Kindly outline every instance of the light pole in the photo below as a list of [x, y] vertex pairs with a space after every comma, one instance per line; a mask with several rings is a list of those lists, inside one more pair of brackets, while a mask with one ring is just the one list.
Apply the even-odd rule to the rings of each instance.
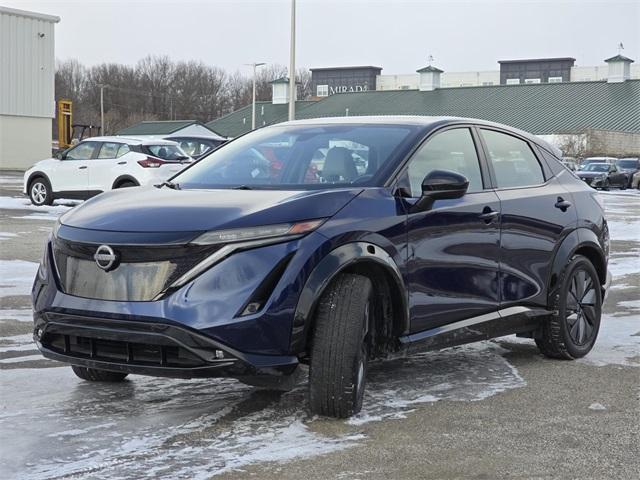
[[252, 120], [251, 129], [254, 130], [255, 128], [255, 120], [256, 98], [256, 77], [257, 67], [267, 64], [263, 62], [255, 62], [250, 64], [244, 64], [253, 67], [253, 80], [252, 103]]
[[289, 77], [289, 112], [288, 117], [289, 121], [295, 120], [295, 96], [296, 92], [295, 71], [295, 16], [296, 4], [295, 0], [291, 0], [291, 35], [290, 54]]
[[99, 84], [100, 90], [100, 106], [101, 124], [101, 128], [100, 132], [101, 135], [105, 135], [104, 126], [104, 89], [108, 86], [104, 84]]

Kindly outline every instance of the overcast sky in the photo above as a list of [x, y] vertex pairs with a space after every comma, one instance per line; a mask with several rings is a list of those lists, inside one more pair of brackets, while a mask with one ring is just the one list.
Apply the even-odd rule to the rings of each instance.
[[[617, 53], [617, 44], [623, 41], [626, 55], [640, 62], [640, 0], [622, 1], [450, 1], [423, 1], [297, 0], [297, 66], [314, 67], [356, 65], [375, 65], [383, 67], [383, 73], [409, 73], [426, 64], [429, 54], [435, 58], [434, 64], [447, 71], [497, 70], [497, 60], [506, 59], [570, 56], [577, 59], [576, 65], [600, 65], [604, 59]], [[230, 0], [170, 1], [162, 0], [60, 1], [0, 0], [1, 5], [56, 15], [62, 18], [56, 29], [56, 55], [58, 59], [76, 58], [88, 65], [106, 61], [132, 64], [147, 54], [166, 54], [175, 59], [195, 59], [230, 70], [247, 69], [242, 64], [257, 61], [288, 65], [290, 0]]]

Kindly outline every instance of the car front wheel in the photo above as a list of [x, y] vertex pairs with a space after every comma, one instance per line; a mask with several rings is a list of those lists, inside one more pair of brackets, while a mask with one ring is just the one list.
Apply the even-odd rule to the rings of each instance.
[[309, 400], [312, 413], [332, 417], [345, 418], [359, 412], [362, 406], [369, 355], [368, 340], [370, 319], [373, 309], [373, 290], [371, 281], [366, 277], [355, 274], [340, 274], [324, 292], [317, 309], [311, 354], [309, 374]]
[[37, 206], [48, 205], [52, 205], [53, 201], [53, 197], [50, 185], [44, 178], [38, 177], [32, 181], [29, 187], [29, 196], [32, 203]]
[[600, 325], [602, 301], [602, 291], [598, 275], [592, 263], [585, 256], [575, 255], [564, 268], [551, 299], [549, 309], [554, 312], [543, 324], [541, 334], [536, 339], [536, 343], [541, 352], [549, 357], [563, 359], [575, 359], [585, 356], [592, 348], [596, 340]]

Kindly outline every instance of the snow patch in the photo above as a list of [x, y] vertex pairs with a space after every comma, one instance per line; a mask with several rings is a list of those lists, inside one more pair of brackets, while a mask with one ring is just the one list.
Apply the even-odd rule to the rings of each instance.
[[599, 403], [592, 403], [588, 408], [588, 409], [596, 411], [604, 411], [608, 409], [603, 405]]
[[29, 295], [35, 277], [39, 266], [37, 263], [20, 260], [0, 260], [0, 297], [25, 295]]
[[33, 313], [32, 309], [2, 309], [0, 312], [0, 322], [6, 320], [10, 320], [22, 322], [33, 322]]
[[614, 365], [631, 366], [640, 367], [640, 322], [638, 316], [617, 317], [610, 315], [602, 315], [599, 334], [593, 349], [589, 354], [576, 361], [583, 363], [597, 366]]

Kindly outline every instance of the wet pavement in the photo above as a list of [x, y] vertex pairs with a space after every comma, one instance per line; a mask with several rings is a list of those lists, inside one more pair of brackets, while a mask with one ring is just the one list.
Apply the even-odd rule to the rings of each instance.
[[120, 384], [92, 384], [76, 379], [69, 367], [41, 358], [31, 340], [31, 318], [28, 294], [45, 239], [56, 217], [76, 203], [41, 208], [31, 207], [20, 195], [20, 177], [2, 174], [0, 182], [0, 479], [105, 478], [298, 478], [637, 478], [640, 471], [639, 433], [640, 341], [640, 191], [601, 193], [608, 214], [612, 236], [611, 269], [615, 283], [605, 307], [600, 337], [592, 354], [576, 362], [550, 361], [539, 354], [532, 341], [510, 337], [372, 365], [363, 411], [353, 419], [340, 421], [313, 417], [308, 413], [304, 377], [296, 390], [283, 394], [262, 391], [228, 379], [179, 380], [132, 376]]

